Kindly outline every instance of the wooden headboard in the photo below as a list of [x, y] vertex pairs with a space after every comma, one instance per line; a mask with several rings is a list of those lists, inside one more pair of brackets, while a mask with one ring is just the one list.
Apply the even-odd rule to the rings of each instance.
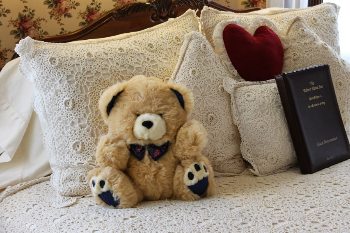
[[221, 10], [240, 12], [247, 12], [257, 10], [257, 8], [241, 11], [235, 11], [214, 2], [209, 2], [205, 0], [152, 0], [146, 3], [133, 3], [118, 9], [110, 11], [94, 22], [86, 27], [72, 33], [56, 36], [44, 38], [43, 40], [49, 42], [66, 42], [85, 39], [90, 39], [106, 37], [129, 32], [137, 31], [148, 28], [166, 21], [170, 18], [178, 17], [188, 9], [198, 10], [198, 15], [200, 14], [200, 10], [206, 5]]
[[[68, 34], [48, 37], [42, 39], [43, 41], [52, 42], [67, 42], [79, 40], [100, 38], [131, 32], [142, 30], [148, 28], [166, 21], [170, 18], [176, 17], [184, 13], [186, 10], [191, 9], [198, 10], [197, 14], [199, 15], [201, 10], [205, 5], [219, 10], [243, 13], [258, 10], [260, 8], [252, 8], [245, 10], [234, 10], [221, 5], [213, 1], [203, 0], [151, 0], [144, 3], [139, 2], [130, 4], [118, 9], [114, 9], [105, 14], [100, 18], [89, 25], [83, 28]], [[311, 6], [319, 4], [323, 2], [322, 0], [308, 0], [308, 6]], [[18, 56], [16, 53], [13, 58]]]

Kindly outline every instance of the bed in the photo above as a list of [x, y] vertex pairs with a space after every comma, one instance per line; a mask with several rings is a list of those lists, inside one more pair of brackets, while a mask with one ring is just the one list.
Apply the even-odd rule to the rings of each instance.
[[[267, 176], [257, 177], [249, 173], [239, 176], [217, 177], [218, 188], [217, 195], [213, 197], [194, 202], [188, 202], [172, 200], [143, 202], [135, 208], [125, 209], [118, 209], [106, 208], [95, 204], [93, 198], [89, 195], [77, 199], [75, 203], [64, 208], [57, 208], [52, 205], [52, 197], [56, 195], [50, 184], [49, 177], [43, 177], [13, 186], [8, 188], [0, 194], [0, 232], [132, 232], [347, 232], [350, 228], [350, 178], [348, 174], [350, 167], [350, 161], [346, 161], [311, 175], [301, 175], [298, 168], [294, 167], [285, 172]], [[144, 29], [163, 22], [172, 17], [178, 16], [190, 8], [199, 10], [205, 5], [222, 10], [230, 10], [212, 2], [189, 0], [172, 2], [165, 0], [159, 0], [147, 4], [137, 3], [109, 13], [88, 27], [72, 34], [48, 38], [44, 41], [62, 42], [103, 37]]]

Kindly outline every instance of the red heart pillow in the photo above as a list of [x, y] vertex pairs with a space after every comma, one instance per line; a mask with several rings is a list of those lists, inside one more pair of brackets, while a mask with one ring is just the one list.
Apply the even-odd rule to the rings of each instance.
[[282, 72], [284, 52], [282, 44], [278, 36], [267, 26], [260, 26], [255, 32], [253, 36], [243, 28], [235, 24], [228, 24], [223, 31], [223, 40], [228, 55], [233, 65], [242, 78], [248, 81], [262, 81], [274, 78], [274, 76], [279, 74]]

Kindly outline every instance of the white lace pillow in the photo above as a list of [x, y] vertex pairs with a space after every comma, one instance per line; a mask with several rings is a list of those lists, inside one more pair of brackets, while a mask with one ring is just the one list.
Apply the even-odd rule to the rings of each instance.
[[332, 3], [325, 3], [313, 7], [298, 9], [283, 9], [285, 8], [277, 9], [276, 8], [257, 11], [249, 13], [242, 13], [244, 14], [221, 11], [212, 8], [206, 7], [202, 10], [200, 18], [202, 29], [208, 40], [213, 44], [213, 34], [215, 26], [222, 21], [232, 19], [236, 19], [253, 20], [257, 17], [265, 17], [275, 23], [277, 28], [285, 34], [288, 30], [289, 26], [294, 19], [299, 16], [304, 18], [307, 25], [325, 42], [333, 48], [339, 53], [339, 42], [337, 20], [339, 8], [338, 6]]
[[318, 37], [305, 23], [304, 19], [296, 18], [294, 22], [291, 25], [287, 33], [287, 39], [284, 46], [284, 64], [283, 71], [287, 72], [321, 64], [328, 64], [330, 68], [332, 79], [336, 94], [338, 103], [344, 124], [348, 137], [350, 136], [350, 100], [349, 96], [350, 84], [350, 65], [340, 57], [340, 55]]
[[[253, 173], [257, 175], [265, 175], [281, 171], [293, 165], [296, 161], [295, 155], [277, 88], [274, 80], [263, 82], [238, 82], [232, 79], [224, 79], [224, 87], [231, 95], [231, 102], [234, 122], [237, 124], [241, 137], [241, 150], [243, 158], [251, 164]], [[285, 39], [283, 40], [285, 49], [284, 72], [287, 72], [319, 64], [329, 64], [338, 102], [348, 137], [350, 136], [350, 100], [348, 96], [348, 90], [350, 90], [350, 67], [341, 59], [337, 53], [308, 28], [300, 18], [296, 18], [289, 28]]]
[[243, 158], [251, 165], [251, 171], [257, 175], [266, 175], [278, 172], [283, 171], [290, 167], [296, 163], [296, 157], [281, 103], [277, 87], [274, 80], [263, 82], [235, 82], [230, 79], [224, 79], [224, 87], [231, 95], [232, 110], [235, 123], [237, 124], [241, 137], [241, 150]]
[[85, 178], [87, 172], [94, 163], [94, 157], [96, 144], [100, 135], [106, 132], [106, 128], [99, 113], [97, 106], [100, 95], [104, 89], [119, 81], [128, 79], [137, 74], [160, 77], [166, 80], [170, 77], [177, 62], [180, 48], [184, 39], [184, 35], [190, 32], [199, 30], [199, 23], [194, 11], [190, 10], [181, 16], [157, 26], [141, 31], [106, 38], [59, 44], [42, 42], [27, 38], [20, 41], [16, 48], [16, 52], [21, 56], [21, 70], [34, 84], [34, 107], [40, 119], [43, 129], [45, 143], [50, 153], [50, 162], [53, 172], [51, 179], [52, 184], [59, 194], [67, 196], [84, 195], [89, 193], [89, 188]]
[[207, 130], [209, 140], [206, 152], [213, 163], [214, 168], [217, 172], [222, 173], [238, 174], [245, 170], [245, 165], [240, 153], [240, 139], [237, 127], [233, 124], [230, 109], [230, 96], [224, 91], [222, 86], [223, 78], [229, 78], [230, 75], [213, 50], [209, 42], [199, 33], [190, 33], [186, 38], [181, 50], [180, 58], [172, 77], [172, 81], [186, 86], [193, 91], [195, 104], [193, 113], [193, 117], [201, 122]]

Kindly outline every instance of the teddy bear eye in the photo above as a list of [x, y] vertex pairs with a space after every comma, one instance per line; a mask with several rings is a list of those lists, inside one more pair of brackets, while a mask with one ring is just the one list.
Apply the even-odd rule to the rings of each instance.
[[141, 115], [137, 113], [136, 112], [136, 116], [139, 117]]

